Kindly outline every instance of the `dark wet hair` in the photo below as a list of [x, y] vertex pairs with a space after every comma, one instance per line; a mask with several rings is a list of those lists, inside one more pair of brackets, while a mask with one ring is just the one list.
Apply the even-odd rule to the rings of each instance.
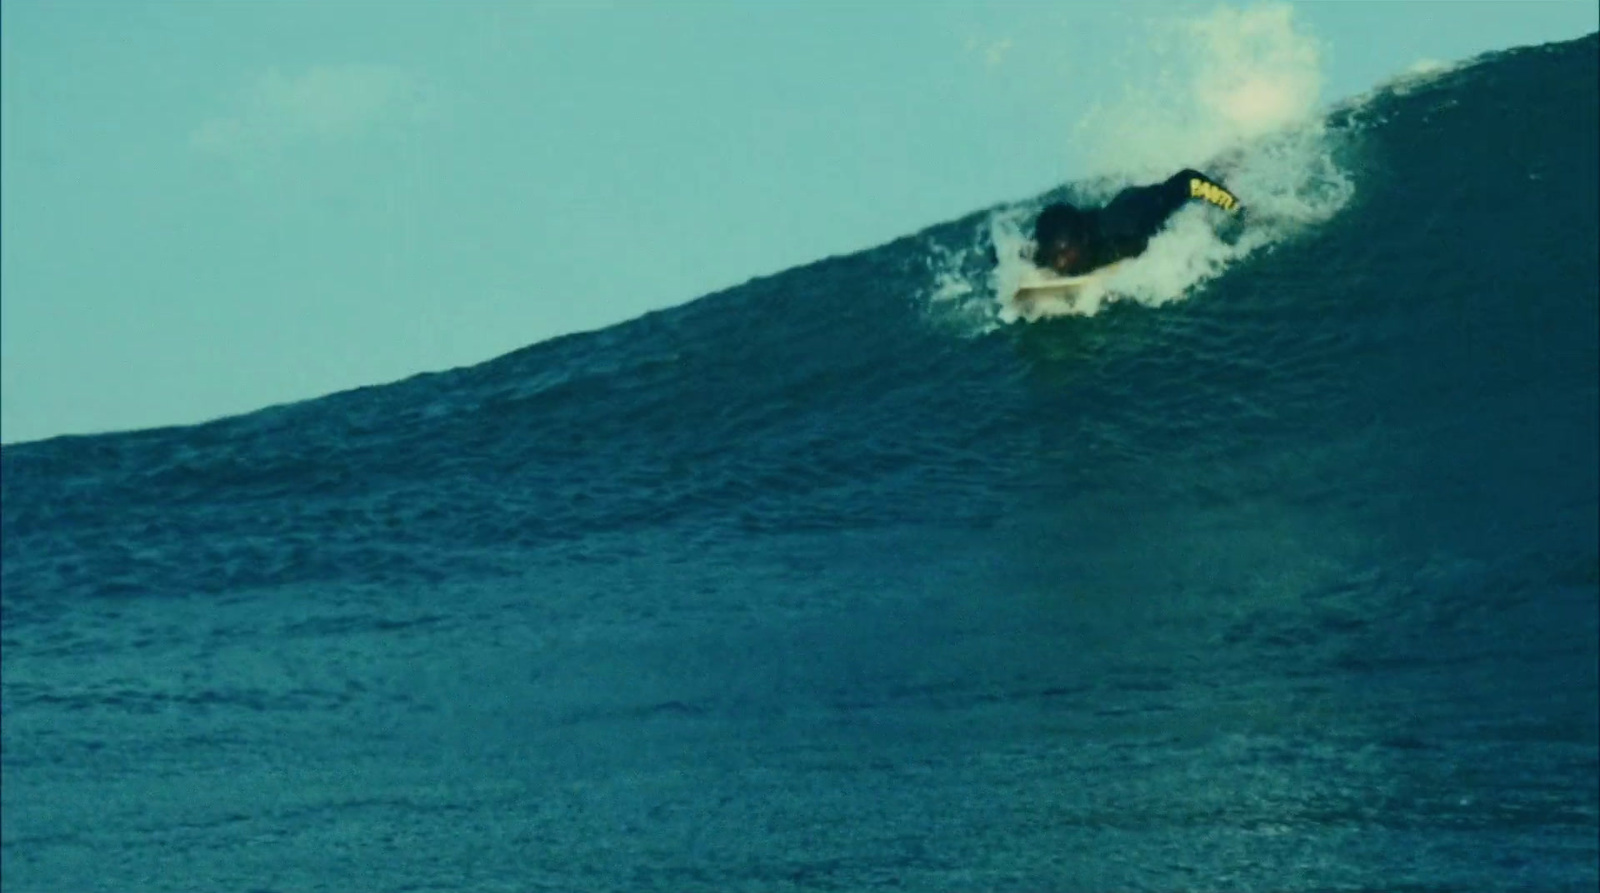
[[1036, 247], [1036, 258], [1043, 260], [1051, 257], [1061, 248], [1068, 245], [1086, 246], [1091, 233], [1091, 219], [1088, 214], [1069, 204], [1052, 204], [1040, 213], [1035, 223], [1034, 239]]

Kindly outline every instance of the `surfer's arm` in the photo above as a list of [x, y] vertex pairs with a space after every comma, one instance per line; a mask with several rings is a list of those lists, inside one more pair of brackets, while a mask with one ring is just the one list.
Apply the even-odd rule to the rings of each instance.
[[1237, 199], [1213, 179], [1191, 169], [1186, 169], [1159, 183], [1125, 189], [1095, 214], [1097, 236], [1088, 269], [1144, 253], [1152, 237], [1161, 230], [1171, 216], [1191, 200], [1202, 200], [1233, 211], [1241, 207]]
[[1192, 169], [1186, 169], [1177, 173], [1163, 185], [1180, 204], [1191, 199], [1208, 203], [1234, 214], [1242, 209], [1242, 205], [1233, 193], [1213, 178]]
[[1191, 201], [1204, 201], [1236, 214], [1243, 206], [1232, 193], [1212, 178], [1192, 169], [1184, 169], [1161, 183], [1127, 189], [1117, 195], [1102, 211], [1102, 229], [1108, 241], [1118, 247], [1117, 255], [1128, 256], [1142, 252], [1148, 240], [1160, 230], [1174, 213]]

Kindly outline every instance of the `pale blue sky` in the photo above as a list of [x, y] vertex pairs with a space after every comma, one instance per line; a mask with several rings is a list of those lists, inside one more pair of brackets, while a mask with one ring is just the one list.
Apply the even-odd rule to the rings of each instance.
[[[196, 421], [482, 360], [562, 333], [604, 326], [831, 254], [853, 252], [996, 203], [1027, 197], [1088, 173], [1081, 122], [1092, 106], [1114, 102], [1131, 66], [1143, 64], [1150, 22], [1207, 14], [1215, 4], [987, 2], [493, 2], [5, 0], [0, 17], [0, 440], [9, 441]], [[1321, 45], [1324, 103], [1364, 91], [1422, 60], [1454, 61], [1487, 50], [1578, 37], [1600, 26], [1595, 2], [1291, 3], [1296, 28]]]

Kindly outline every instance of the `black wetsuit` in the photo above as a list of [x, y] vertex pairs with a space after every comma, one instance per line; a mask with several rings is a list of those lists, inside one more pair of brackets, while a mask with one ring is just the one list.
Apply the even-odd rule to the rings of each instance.
[[1234, 195], [1210, 177], [1191, 169], [1184, 169], [1162, 183], [1125, 189], [1101, 209], [1079, 211], [1065, 205], [1053, 205], [1042, 212], [1036, 227], [1037, 258], [1041, 266], [1049, 266], [1048, 260], [1060, 241], [1077, 245], [1077, 256], [1066, 269], [1057, 271], [1067, 275], [1079, 275], [1120, 260], [1141, 254], [1173, 213], [1191, 200], [1204, 201], [1236, 214], [1242, 207]]

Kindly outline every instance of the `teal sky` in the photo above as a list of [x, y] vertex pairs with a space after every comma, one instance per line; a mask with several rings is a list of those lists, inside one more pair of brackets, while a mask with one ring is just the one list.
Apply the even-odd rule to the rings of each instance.
[[[1148, 64], [1150, 24], [1210, 14], [1214, 4], [987, 2], [491, 2], [8, 0], [0, 8], [0, 441], [186, 423], [484, 360], [566, 332], [596, 328], [833, 254], [853, 252], [999, 202], [1028, 197], [1089, 172], [1081, 122]], [[1491, 49], [1577, 37], [1600, 28], [1595, 2], [1290, 3], [1294, 28], [1318, 42], [1324, 103], [1362, 92], [1423, 60], [1454, 61]]]

